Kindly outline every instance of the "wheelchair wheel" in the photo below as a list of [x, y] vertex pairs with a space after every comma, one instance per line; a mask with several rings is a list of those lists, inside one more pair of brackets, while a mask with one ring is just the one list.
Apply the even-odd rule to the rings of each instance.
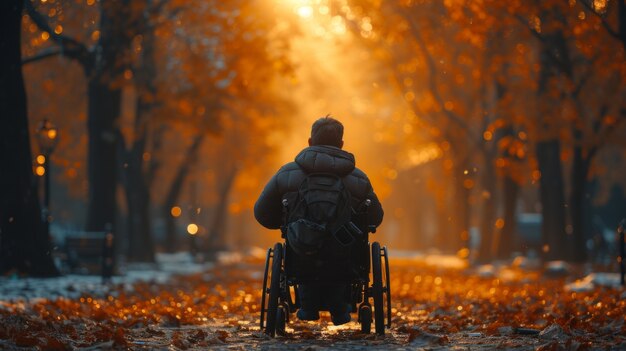
[[385, 324], [384, 299], [383, 294], [384, 296], [381, 250], [380, 245], [377, 241], [371, 244], [372, 258], [372, 273], [373, 277], [372, 292], [372, 296], [374, 300], [374, 315], [375, 329], [377, 334], [381, 335], [385, 335]]
[[392, 313], [391, 300], [390, 279], [389, 268], [388, 251], [386, 246], [382, 248], [382, 252], [384, 259], [384, 263], [385, 269], [383, 269], [385, 286], [384, 285], [383, 292], [385, 293], [386, 297], [387, 327], [391, 329], [391, 321]]
[[269, 248], [267, 252], [265, 264], [263, 282], [261, 299], [260, 318], [260, 329], [263, 330], [265, 326], [266, 309], [266, 296], [269, 292], [269, 288], [267, 284], [269, 275], [269, 270], [273, 255], [272, 256], [273, 249]]
[[[264, 294], [268, 295], [267, 309], [265, 311], [267, 320], [265, 324], [265, 333], [273, 338], [276, 332], [279, 302], [280, 292], [280, 285], [282, 265], [283, 247], [282, 243], [277, 243], [274, 247], [272, 251], [271, 275], [269, 277], [269, 288], [267, 288], [268, 283], [265, 278]], [[264, 308], [264, 304], [262, 307], [262, 314]], [[269, 263], [265, 264], [270, 268], [269, 267]], [[263, 330], [263, 325], [260, 326]]]
[[361, 332], [367, 334], [371, 332], [372, 317], [372, 313], [371, 306], [363, 304], [359, 307], [358, 314], [358, 320], [361, 326]]

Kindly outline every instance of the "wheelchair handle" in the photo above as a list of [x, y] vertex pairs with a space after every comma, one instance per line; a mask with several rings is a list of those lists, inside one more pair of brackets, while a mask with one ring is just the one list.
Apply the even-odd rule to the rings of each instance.
[[371, 201], [370, 199], [366, 199], [362, 202], [361, 202], [356, 211], [353, 210], [353, 214], [362, 213], [366, 213], [370, 205], [371, 207]]
[[283, 211], [283, 226], [282, 224], [280, 228], [281, 234], [281, 238], [286, 238], [287, 229], [288, 211], [288, 201], [285, 197], [285, 199], [282, 199]]

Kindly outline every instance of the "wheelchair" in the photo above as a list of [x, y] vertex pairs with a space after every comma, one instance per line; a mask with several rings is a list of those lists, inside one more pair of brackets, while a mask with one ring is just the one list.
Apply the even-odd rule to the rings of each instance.
[[[285, 241], [276, 243], [273, 248], [268, 248], [265, 265], [260, 313], [260, 329], [273, 338], [277, 333], [284, 336], [286, 326], [292, 316], [301, 306], [299, 299], [298, 288], [300, 284], [310, 283], [333, 284], [346, 284], [349, 288], [346, 294], [346, 302], [350, 304], [352, 313], [357, 313], [361, 332], [370, 333], [373, 318], [376, 334], [385, 335], [385, 327], [391, 328], [391, 302], [388, 254], [387, 248], [376, 242], [369, 243], [368, 235], [375, 232], [375, 227], [370, 227], [367, 232], [355, 241], [347, 258], [337, 260], [315, 261], [297, 255], [291, 248], [284, 232], [282, 236]], [[327, 306], [321, 306], [320, 311], [328, 311]], [[373, 300], [373, 306], [369, 301]]]

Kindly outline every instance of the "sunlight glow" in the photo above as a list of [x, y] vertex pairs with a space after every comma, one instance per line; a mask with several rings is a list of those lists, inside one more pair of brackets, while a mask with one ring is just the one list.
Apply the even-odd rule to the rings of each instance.
[[297, 11], [298, 15], [304, 18], [308, 18], [312, 16], [313, 14], [313, 8], [310, 6], [303, 6], [297, 9]]
[[405, 162], [401, 164], [401, 169], [407, 169], [415, 167], [438, 159], [443, 156], [443, 152], [437, 143], [433, 143], [428, 144], [420, 149], [412, 149], [408, 151], [408, 155], [404, 159]]
[[[328, 0], [279, 0], [283, 5], [302, 19], [302, 22], [307, 24], [311, 32], [320, 37], [329, 37], [333, 35], [343, 35], [347, 33], [346, 25], [342, 16], [336, 15], [332, 16], [330, 5]], [[372, 30], [372, 26], [368, 17], [361, 25], [361, 34], [364, 36], [369, 36]], [[342, 8], [343, 11], [349, 14], [350, 10], [349, 6], [345, 5]]]

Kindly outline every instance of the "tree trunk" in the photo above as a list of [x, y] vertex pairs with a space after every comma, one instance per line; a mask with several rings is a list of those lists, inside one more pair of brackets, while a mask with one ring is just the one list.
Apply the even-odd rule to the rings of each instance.
[[[509, 259], [515, 249], [516, 237], [516, 212], [517, 198], [519, 193], [520, 187], [513, 177], [514, 172], [518, 169], [519, 163], [523, 162], [524, 155], [513, 154], [508, 150], [512, 142], [521, 141], [517, 139], [514, 124], [511, 124], [499, 129], [496, 133], [493, 144], [497, 149], [493, 151], [500, 154], [498, 155], [509, 162], [507, 167], [501, 169], [502, 173], [499, 174], [502, 181], [501, 196], [499, 200], [503, 209], [503, 224], [501, 228], [496, 228], [494, 235], [494, 254], [497, 259]], [[496, 115], [505, 116], [511, 113], [503, 109], [502, 103], [506, 96], [508, 88], [505, 82], [510, 81], [509, 68], [509, 64], [505, 63], [500, 66], [499, 79], [495, 79], [495, 87], [497, 103], [495, 108]]]
[[420, 243], [426, 247], [424, 248], [434, 247], [439, 249], [443, 249], [445, 238], [449, 238], [453, 229], [451, 229], [451, 224], [449, 220], [451, 211], [450, 208], [450, 200], [448, 195], [449, 189], [453, 187], [453, 183], [450, 184], [442, 179], [448, 179], [443, 177], [438, 177], [436, 182], [434, 180], [433, 193], [435, 209], [436, 231], [427, 243], [424, 242]]
[[129, 11], [128, 0], [117, 2], [101, 2], [100, 31], [101, 35], [93, 59], [85, 66], [85, 71], [88, 78], [88, 133], [89, 139], [88, 160], [89, 200], [87, 212], [86, 230], [102, 231], [108, 223], [115, 230], [117, 170], [117, 140], [119, 133], [119, 123], [121, 99], [121, 84], [123, 77], [124, 59], [130, 47], [132, 32], [128, 29]]
[[144, 175], [141, 168], [143, 164], [143, 148], [138, 146], [130, 152], [130, 161], [127, 166], [127, 176], [126, 197], [128, 205], [128, 261], [154, 262], [154, 244], [151, 232], [149, 209], [150, 197], [149, 190], [144, 179]]
[[[554, 119], [560, 118], [559, 104], [549, 90], [550, 82], [554, 79], [559, 79], [564, 76], [571, 77], [572, 73], [570, 56], [562, 30], [558, 29], [552, 32], [543, 33], [539, 55], [540, 68], [538, 77], [537, 96], [539, 107], [537, 124], [538, 134], [548, 131], [546, 136], [537, 136], [536, 151], [540, 175], [540, 197], [542, 208], [542, 230], [543, 252], [542, 256], [544, 260], [562, 260], [567, 258], [567, 239], [565, 231], [565, 207], [564, 186], [562, 166], [560, 155], [561, 149], [558, 133], [553, 132], [559, 127], [554, 125]], [[544, 14], [551, 20], [560, 21], [559, 8], [554, 8], [552, 13]]]
[[492, 157], [485, 151], [485, 163], [483, 167], [482, 179], [483, 191], [481, 195], [483, 203], [480, 231], [481, 238], [477, 260], [480, 262], [487, 262], [493, 259], [494, 249], [494, 241], [495, 209], [496, 175], [494, 165], [492, 161]]
[[26, 98], [21, 65], [21, 28], [23, 0], [5, 1], [0, 2], [0, 31], [3, 35], [0, 41], [0, 95], [0, 161], [1, 166], [0, 177], [0, 274], [16, 273], [37, 276], [50, 276], [59, 275], [51, 257], [50, 241], [42, 221], [36, 182], [33, 175]]
[[625, 51], [626, 49], [626, 0], [618, 0], [618, 15], [617, 13], [618, 21], [618, 29], [617, 38], [621, 43]]
[[228, 198], [235, 180], [238, 170], [236, 167], [232, 167], [226, 175], [224, 180], [220, 186], [218, 200], [211, 227], [209, 230], [209, 240], [207, 245], [209, 256], [210, 258], [212, 253], [219, 249], [223, 249], [225, 245], [224, 240], [225, 225], [226, 221], [228, 204]]
[[[587, 259], [585, 230], [585, 226], [589, 219], [585, 209], [587, 198], [587, 180], [590, 164], [590, 160], [583, 155], [582, 145], [576, 145], [574, 148], [573, 162], [571, 172], [570, 208], [572, 231], [572, 250], [570, 260], [576, 262], [583, 262]], [[581, 133], [575, 131], [575, 135]]]
[[120, 112], [121, 90], [117, 88], [111, 88], [109, 82], [103, 82], [101, 76], [89, 80], [88, 89], [88, 117], [88, 132], [89, 138], [88, 161], [89, 195], [86, 230], [93, 231], [102, 231], [108, 223], [115, 229], [117, 169], [117, 131]]
[[465, 162], [458, 162], [454, 169], [455, 176], [453, 178], [454, 195], [452, 199], [451, 214], [451, 221], [445, 229], [445, 233], [440, 233], [440, 239], [444, 240], [438, 245], [446, 251], [455, 253], [460, 249], [466, 245], [469, 237], [470, 215], [470, 201], [471, 189], [467, 188], [464, 183], [468, 176], [464, 172], [468, 169]]
[[[154, 101], [156, 93], [156, 87], [154, 81], [156, 77], [156, 70], [154, 58], [154, 29], [144, 15], [142, 38], [142, 48], [141, 61], [135, 73], [138, 96], [136, 104], [136, 112], [134, 130], [134, 140], [132, 144], [127, 170], [129, 182], [125, 192], [128, 204], [129, 230], [128, 239], [129, 247], [128, 258], [132, 261], [154, 262], [155, 245], [152, 235], [152, 224], [150, 219], [151, 187], [154, 173], [158, 167], [154, 150], [148, 160], [144, 159], [147, 143], [151, 130], [150, 126], [154, 107]], [[153, 146], [160, 146], [160, 140], [156, 140]], [[154, 135], [153, 139], [161, 137]]]
[[516, 205], [520, 187], [511, 176], [505, 175], [503, 179], [503, 200], [504, 214], [503, 216], [504, 224], [499, 234], [498, 247], [497, 245], [496, 254], [499, 259], [505, 259], [510, 258], [513, 251], [518, 248], [514, 246], [517, 241], [516, 232]]
[[536, 146], [536, 150], [539, 167], [541, 173], [540, 184], [540, 198], [542, 206], [542, 239], [544, 246], [543, 258], [547, 260], [561, 260], [566, 259], [566, 254], [567, 238], [565, 232], [565, 203], [564, 199], [562, 167], [560, 157], [560, 141], [556, 140], [542, 141], [538, 142]]
[[166, 235], [166, 250], [169, 252], [175, 252], [178, 246], [175, 222], [175, 218], [171, 214], [171, 209], [175, 206], [177, 206], [184, 183], [187, 176], [192, 165], [193, 160], [196, 160], [198, 151], [204, 139], [204, 134], [200, 133], [195, 136], [195, 137], [192, 143], [186, 151], [185, 157], [180, 165], [172, 182], [163, 205], [162, 213], [165, 221]]

